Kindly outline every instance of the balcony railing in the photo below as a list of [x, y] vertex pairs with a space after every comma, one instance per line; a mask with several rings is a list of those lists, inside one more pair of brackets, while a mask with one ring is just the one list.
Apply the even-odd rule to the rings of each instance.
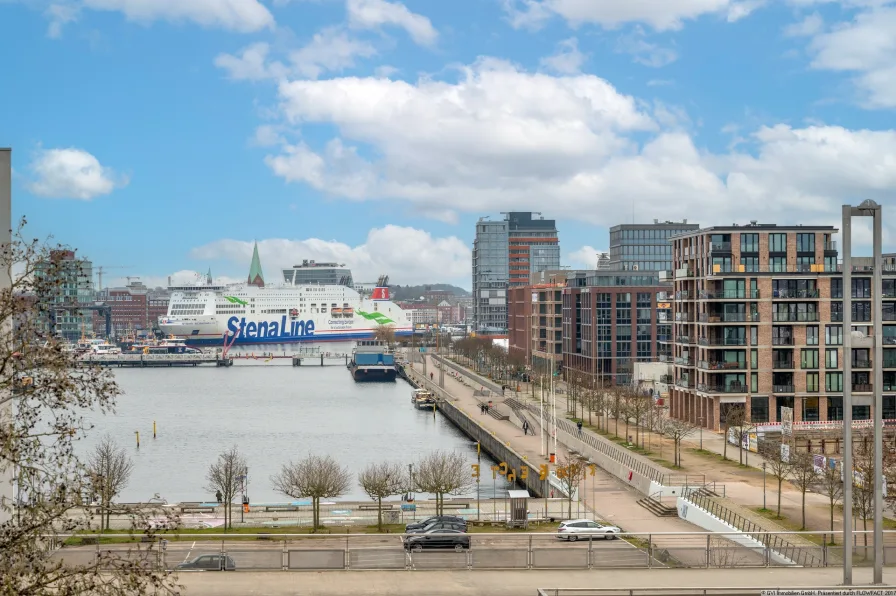
[[676, 365], [687, 366], [694, 366], [694, 358], [676, 357], [674, 361]]
[[843, 320], [843, 316], [842, 312], [836, 313], [837, 312], [832, 312], [830, 316], [830, 320], [833, 322], [842, 322]]
[[853, 359], [852, 364], [852, 368], [872, 368], [871, 359], [858, 358], [860, 359]]
[[[755, 272], [760, 273], [784, 274], [793, 273], [830, 273], [843, 271], [842, 263], [838, 263], [836, 267], [826, 265], [822, 263], [817, 264], [789, 265], [748, 265], [735, 264], [723, 266], [715, 265], [707, 271], [709, 275], [717, 276], [722, 274]], [[873, 267], [869, 266], [856, 265], [852, 267], [853, 272], [869, 274], [873, 273]], [[885, 272], [896, 272], [896, 265], [886, 263], [881, 270]]]
[[694, 339], [687, 335], [680, 335], [676, 336], [676, 343], [690, 344], [694, 344]]
[[791, 336], [777, 336], [779, 337], [772, 336], [772, 345], [785, 346], [794, 346], [794, 338]]
[[867, 383], [852, 383], [852, 391], [862, 393], [868, 393], [872, 392], [872, 385]]
[[733, 290], [711, 291], [701, 290], [699, 293], [699, 298], [712, 300], [721, 299], [733, 299], [737, 300], [754, 299], [759, 299], [760, 294], [759, 290]]
[[688, 278], [693, 277], [693, 271], [687, 267], [675, 270], [675, 278], [677, 279]]
[[883, 360], [883, 368], [896, 368], [896, 358], [888, 358], [885, 356]]
[[806, 370], [815, 370], [819, 369], [819, 366], [818, 362], [813, 362], [809, 361], [811, 362], [801, 362], [800, 367], [801, 369]]
[[773, 368], [790, 369], [794, 368], [794, 361], [791, 359], [773, 359]]
[[773, 322], [818, 322], [818, 312], [773, 312]]
[[819, 291], [817, 290], [773, 290], [772, 295], [773, 299], [814, 299], [819, 297]]
[[674, 295], [674, 299], [677, 300], [688, 300], [689, 298], [689, 291], [676, 291]]
[[710, 337], [700, 337], [698, 344], [705, 346], [746, 346], [746, 338], [732, 337], [718, 337], [714, 338]]
[[731, 242], [711, 242], [710, 249], [712, 251], [718, 251], [731, 252]]
[[714, 371], [719, 370], [723, 371], [732, 370], [746, 370], [746, 361], [710, 361], [702, 360], [698, 362], [698, 367], [705, 370], [712, 370]]
[[694, 322], [694, 316], [692, 313], [680, 312], [675, 314], [675, 322]]
[[665, 301], [672, 300], [673, 298], [673, 294], [669, 292], [660, 292], [658, 293], [657, 294], [657, 300], [660, 301]]
[[672, 337], [671, 335], [661, 334], [662, 335], [657, 335], [657, 341], [660, 342], [668, 342], [672, 341]]
[[694, 381], [687, 379], [680, 378], [675, 381], [675, 385], [679, 387], [686, 388], [694, 388]]
[[698, 320], [705, 323], [736, 322], [760, 322], [759, 313], [703, 313], [699, 315]]
[[668, 354], [658, 354], [657, 358], [659, 362], [672, 362], [672, 356]]
[[748, 389], [746, 384], [706, 384], [702, 383], [697, 386], [698, 391], [709, 393], [747, 393]]
[[785, 394], [794, 393], [794, 384], [775, 384], [772, 391], [776, 394]]
[[837, 251], [837, 243], [838, 242], [834, 241], [823, 242], [823, 250], [826, 251]]

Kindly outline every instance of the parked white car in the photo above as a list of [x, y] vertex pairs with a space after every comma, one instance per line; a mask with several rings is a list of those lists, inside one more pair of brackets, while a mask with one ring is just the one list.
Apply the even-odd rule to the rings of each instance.
[[562, 521], [558, 529], [558, 539], [570, 541], [575, 541], [581, 539], [587, 540], [601, 537], [605, 539], [615, 539], [617, 534], [623, 533], [619, 527], [604, 524], [592, 520], [582, 519], [574, 520]]

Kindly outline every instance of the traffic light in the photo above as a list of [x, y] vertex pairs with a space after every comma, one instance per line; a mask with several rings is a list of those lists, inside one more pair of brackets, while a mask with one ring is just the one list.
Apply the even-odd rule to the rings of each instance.
[[549, 472], [548, 464], [541, 464], [540, 466], [539, 475], [539, 479], [544, 481], [547, 477]]
[[526, 464], [521, 467], [521, 472], [520, 476], [521, 480], [526, 480], [528, 477], [528, 472], [529, 468]]
[[472, 478], [479, 478], [480, 476], [480, 466], [477, 464], [473, 464], [471, 465], [472, 469]]

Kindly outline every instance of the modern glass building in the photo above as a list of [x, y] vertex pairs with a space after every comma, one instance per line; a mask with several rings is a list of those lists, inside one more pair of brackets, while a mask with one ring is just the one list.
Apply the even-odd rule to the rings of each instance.
[[654, 224], [625, 224], [614, 226], [610, 229], [610, 269], [624, 270], [665, 271], [672, 269], [672, 247], [669, 238], [675, 235], [700, 229], [698, 224], [688, 224], [686, 220], [675, 222], [654, 220]]
[[92, 336], [94, 331], [93, 326], [93, 316], [91, 311], [77, 309], [78, 305], [93, 305], [95, 299], [92, 262], [86, 259], [77, 258], [74, 250], [53, 250], [46, 261], [38, 263], [36, 267], [36, 274], [49, 281], [39, 285], [46, 294], [37, 299], [48, 304], [54, 320], [53, 329], [56, 335], [70, 341], [76, 341], [83, 336]]
[[472, 258], [473, 318], [474, 328], [481, 331], [505, 332], [507, 328], [507, 287], [525, 286], [530, 283], [531, 274], [540, 271], [560, 268], [560, 254], [558, 236], [555, 220], [533, 219], [531, 212], [508, 212], [503, 220], [491, 221], [482, 217], [477, 223]]

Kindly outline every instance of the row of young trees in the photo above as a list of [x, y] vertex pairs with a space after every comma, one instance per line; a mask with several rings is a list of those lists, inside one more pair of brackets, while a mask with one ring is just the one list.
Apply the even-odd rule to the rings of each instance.
[[[435, 495], [437, 515], [444, 513], [444, 496], [464, 494], [474, 486], [471, 470], [464, 455], [458, 452], [434, 451], [421, 458], [413, 467], [412, 478], [402, 464], [390, 462], [371, 463], [357, 474], [357, 482], [370, 499], [377, 503], [379, 530], [383, 528], [382, 501], [390, 497], [414, 491]], [[284, 464], [279, 472], [270, 478], [274, 489], [281, 494], [296, 499], [312, 499], [312, 529], [320, 528], [320, 500], [337, 498], [346, 494], [352, 485], [352, 472], [328, 455], [324, 456], [312, 454], [304, 458]], [[206, 491], [221, 493], [224, 503], [232, 503], [241, 489], [247, 466], [246, 458], [236, 446], [220, 454], [208, 470]], [[225, 507], [225, 527], [231, 527], [230, 507]]]

